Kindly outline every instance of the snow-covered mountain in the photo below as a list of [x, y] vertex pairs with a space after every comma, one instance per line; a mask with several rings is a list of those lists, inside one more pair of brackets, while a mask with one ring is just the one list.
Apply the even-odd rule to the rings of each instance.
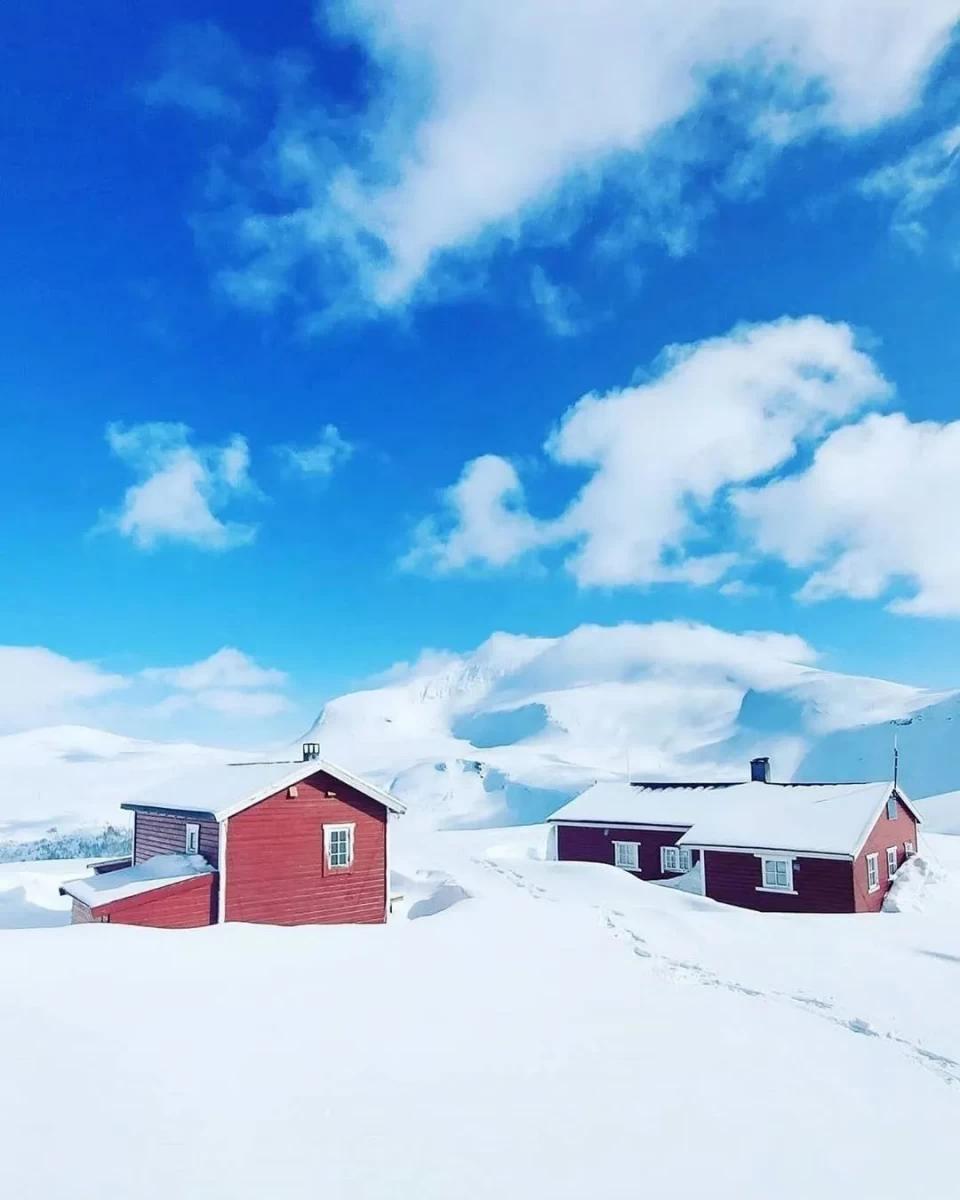
[[[577, 790], [600, 778], [742, 778], [750, 756], [769, 754], [776, 778], [880, 778], [891, 774], [894, 720], [912, 722], [899, 728], [903, 785], [916, 797], [960, 788], [960, 757], [954, 731], [960, 729], [960, 694], [933, 693], [895, 683], [820, 670], [803, 640], [774, 633], [730, 634], [700, 625], [670, 622], [649, 625], [583, 626], [560, 638], [534, 638], [498, 633], [469, 654], [432, 653], [324, 706], [311, 730], [272, 755], [296, 754], [301, 740], [320, 741], [323, 755], [393, 790], [409, 807], [407, 826], [449, 827], [538, 820]], [[0, 737], [0, 858], [5, 841], [29, 842], [124, 821], [117, 805], [154, 783], [195, 763], [248, 756], [254, 752], [146, 742], [70, 725]]]

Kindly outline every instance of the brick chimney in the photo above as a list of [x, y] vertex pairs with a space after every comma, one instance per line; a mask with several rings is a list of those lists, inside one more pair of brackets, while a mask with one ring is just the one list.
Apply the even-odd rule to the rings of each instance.
[[752, 759], [750, 763], [750, 777], [753, 782], [770, 783], [770, 761], [769, 757], [758, 757]]

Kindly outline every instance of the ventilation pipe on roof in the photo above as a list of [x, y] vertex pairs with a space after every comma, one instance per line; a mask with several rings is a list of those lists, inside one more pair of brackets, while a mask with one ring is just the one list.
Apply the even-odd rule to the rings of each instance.
[[311, 742], [302, 744], [302, 756], [304, 762], [316, 760], [320, 759], [320, 743]]
[[769, 757], [758, 757], [751, 760], [750, 764], [751, 778], [752, 782], [770, 783], [770, 761]]

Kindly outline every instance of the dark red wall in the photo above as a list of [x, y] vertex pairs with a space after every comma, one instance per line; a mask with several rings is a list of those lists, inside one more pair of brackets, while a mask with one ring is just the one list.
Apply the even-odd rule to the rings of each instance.
[[[660, 850], [663, 845], [675, 845], [686, 829], [658, 830], [630, 827], [594, 827], [566, 825], [557, 823], [557, 856], [559, 860], [593, 862], [615, 865], [613, 843], [617, 841], [640, 842], [640, 879], [676, 878], [675, 872], [664, 873], [661, 869]], [[692, 860], [696, 864], [699, 852], [693, 851]]]
[[156, 855], [185, 853], [185, 826], [188, 822], [200, 824], [199, 851], [213, 867], [219, 868], [219, 827], [217, 821], [202, 821], [186, 816], [158, 813], [146, 813], [136, 812], [134, 816], [135, 826], [135, 865]]
[[[916, 849], [918, 832], [916, 820], [898, 800], [897, 817], [893, 820], [888, 819], [885, 810], [878, 819], [862, 851], [854, 863], [854, 876], [855, 906], [857, 912], [879, 912], [890, 883], [886, 862], [886, 848], [896, 845], [898, 853], [898, 866], [902, 864], [906, 856], [905, 843], [910, 841]], [[871, 894], [868, 889], [866, 855], [875, 852], [879, 855], [879, 889]]]
[[[296, 799], [281, 792], [229, 818], [227, 830], [225, 887], [227, 920], [284, 925], [319, 923], [372, 923], [386, 920], [386, 813], [383, 806], [321, 771], [298, 784]], [[354, 822], [354, 862], [350, 868], [329, 871], [325, 864], [323, 825]]]
[[757, 891], [762, 882], [762, 860], [751, 851], [736, 852], [704, 851], [705, 891], [710, 898], [724, 903], [766, 912], [842, 913], [854, 911], [854, 901], [851, 860], [797, 857], [794, 862], [794, 887], [797, 894]]
[[95, 908], [94, 917], [106, 916], [111, 924], [123, 924], [175, 929], [199, 927], [217, 923], [217, 896], [219, 875], [212, 872]]

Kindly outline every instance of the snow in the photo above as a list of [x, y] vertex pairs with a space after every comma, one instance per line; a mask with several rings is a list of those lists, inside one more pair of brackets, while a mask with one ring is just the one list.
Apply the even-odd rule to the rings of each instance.
[[692, 826], [679, 842], [692, 846], [737, 846], [853, 855], [891, 792], [892, 782], [795, 786], [773, 783], [748, 782], [728, 785], [649, 787], [624, 783], [598, 783], [552, 814], [549, 820], [642, 825]]
[[[0, 1193], [37, 1200], [93, 1200], [109, 1193], [159, 1200], [181, 1195], [282, 1200], [318, 1192], [360, 1200], [415, 1196], [417, 1200], [612, 1197], [706, 1193], [718, 1200], [746, 1200], [774, 1188], [780, 1200], [839, 1199], [866, 1190], [880, 1200], [914, 1194], [939, 1200], [956, 1192], [955, 1133], [960, 1117], [960, 1028], [954, 1016], [960, 944], [960, 839], [923, 837], [920, 851], [937, 872], [924, 889], [920, 911], [845, 917], [766, 915], [734, 909], [603, 866], [545, 861], [545, 827], [424, 834], [398, 821], [394, 850], [396, 911], [389, 926], [278, 928], [230, 925], [178, 932], [104, 925], [0, 931], [0, 1027], [7, 1031], [0, 1105]], [[47, 876], [48, 863], [0, 868], [0, 896], [23, 874]]]
[[960, 791], [953, 791], [928, 797], [917, 803], [917, 807], [928, 829], [932, 832], [960, 835]]
[[166, 780], [161, 785], [139, 794], [129, 803], [133, 805], [209, 815], [220, 819], [299, 782], [320, 771], [324, 771], [379, 801], [392, 811], [400, 813], [405, 808], [390, 796], [326, 760], [317, 759], [301, 761], [236, 762], [208, 764]]
[[137, 865], [102, 874], [67, 880], [62, 886], [68, 894], [91, 908], [95, 908], [213, 872], [213, 867], [200, 855], [169, 854], [154, 856]]

